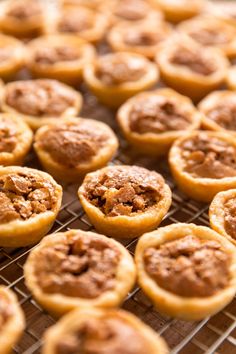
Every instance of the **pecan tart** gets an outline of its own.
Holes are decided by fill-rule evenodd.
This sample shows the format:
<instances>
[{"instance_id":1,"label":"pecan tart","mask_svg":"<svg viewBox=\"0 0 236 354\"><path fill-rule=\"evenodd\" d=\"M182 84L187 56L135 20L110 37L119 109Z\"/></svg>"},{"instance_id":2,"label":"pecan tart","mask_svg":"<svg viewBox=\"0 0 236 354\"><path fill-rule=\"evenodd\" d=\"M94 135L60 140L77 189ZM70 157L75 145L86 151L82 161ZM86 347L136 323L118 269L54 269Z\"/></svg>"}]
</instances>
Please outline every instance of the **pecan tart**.
<instances>
[{"instance_id":1,"label":"pecan tart","mask_svg":"<svg viewBox=\"0 0 236 354\"><path fill-rule=\"evenodd\" d=\"M236 290L236 250L234 245L214 231L209 228L192 224L185 224L179 223L160 228L153 232L144 235L139 241L135 253L135 259L138 272L138 281L142 289L153 302L159 311L170 316L185 320L200 320L216 313L226 306L234 297Z\"/></svg>"},{"instance_id":2,"label":"pecan tart","mask_svg":"<svg viewBox=\"0 0 236 354\"><path fill-rule=\"evenodd\" d=\"M91 222L98 231L112 237L121 238L133 238L141 235L145 232L153 230L159 225L163 218L167 213L171 204L171 191L161 175L154 171L150 171L144 168L135 166L123 166L110 166L89 174L85 178L83 183L79 189L79 196L81 203Z\"/></svg>"},{"instance_id":3,"label":"pecan tart","mask_svg":"<svg viewBox=\"0 0 236 354\"><path fill-rule=\"evenodd\" d=\"M202 125L205 129L217 131L226 131L236 133L236 92L224 90L222 91L215 91L211 93L202 100L199 104L199 109L203 114Z\"/></svg>"},{"instance_id":4,"label":"pecan tart","mask_svg":"<svg viewBox=\"0 0 236 354\"><path fill-rule=\"evenodd\" d=\"M83 69L86 63L91 61L95 54L95 50L92 45L89 44L77 36L72 34L60 34L56 35L46 35L38 38L30 42L28 46L28 58L27 65L29 69L34 77L56 79L71 85L76 85L81 82Z\"/></svg>"},{"instance_id":5,"label":"pecan tart","mask_svg":"<svg viewBox=\"0 0 236 354\"><path fill-rule=\"evenodd\" d=\"M19 165L23 164L24 159L31 147L32 142L33 138L33 134L31 130L27 125L18 115L14 114L0 113L0 165L6 166L9 165Z\"/></svg>"},{"instance_id":6,"label":"pecan tart","mask_svg":"<svg viewBox=\"0 0 236 354\"><path fill-rule=\"evenodd\" d=\"M151 62L143 56L138 54L132 53L118 52L116 53L106 54L87 64L84 71L84 78L86 83L90 89L102 103L113 108L120 106L124 101L143 90L150 88L155 84L156 84L159 78L159 72L155 64Z\"/></svg>"},{"instance_id":7,"label":"pecan tart","mask_svg":"<svg viewBox=\"0 0 236 354\"><path fill-rule=\"evenodd\" d=\"M236 65L232 65L228 71L226 78L226 82L228 87L232 90L236 90Z\"/></svg>"},{"instance_id":8,"label":"pecan tart","mask_svg":"<svg viewBox=\"0 0 236 354\"><path fill-rule=\"evenodd\" d=\"M184 35L175 35L165 43L160 51L157 55L156 60L159 65L160 72L163 79L167 85L175 89L179 92L189 97L195 101L199 100L218 87L224 82L226 76L229 63L225 56L218 48L208 47L204 47Z\"/></svg>"},{"instance_id":9,"label":"pecan tart","mask_svg":"<svg viewBox=\"0 0 236 354\"><path fill-rule=\"evenodd\" d=\"M25 167L0 167L0 246L7 247L19 247L34 244L48 232L52 226L56 218L61 204L62 194L62 189L53 179L49 174L37 170Z\"/></svg>"},{"instance_id":10,"label":"pecan tart","mask_svg":"<svg viewBox=\"0 0 236 354\"><path fill-rule=\"evenodd\" d=\"M177 138L181 137L184 131L191 131L199 128L201 123L202 115L196 109L189 98L181 95L171 89L165 88L149 92L143 92L130 99L121 106L117 114L118 123L123 133L127 140L139 153L157 156L166 154L172 144Z\"/></svg>"},{"instance_id":11,"label":"pecan tart","mask_svg":"<svg viewBox=\"0 0 236 354\"><path fill-rule=\"evenodd\" d=\"M22 117L25 121L34 131L43 125L53 123L57 123L62 118L72 117L77 115L79 113L82 106L82 98L81 94L65 84L55 80L45 79L38 79L34 80L17 81L6 84L3 90L2 99L2 111L15 114Z\"/></svg>"},{"instance_id":12,"label":"pecan tart","mask_svg":"<svg viewBox=\"0 0 236 354\"><path fill-rule=\"evenodd\" d=\"M0 342L1 354L8 354L12 353L13 346L17 343L21 336L23 332L25 325L25 321L23 312L20 307L17 300L16 296L13 291L2 285L0 287Z\"/></svg>"},{"instance_id":13,"label":"pecan tart","mask_svg":"<svg viewBox=\"0 0 236 354\"><path fill-rule=\"evenodd\" d=\"M221 191L236 187L236 142L233 135L222 132L205 132L192 132L185 135L174 143L170 150L169 159L169 163L174 179L181 190L190 197L197 200L207 202L211 201L216 194Z\"/></svg>"},{"instance_id":14,"label":"pecan tart","mask_svg":"<svg viewBox=\"0 0 236 354\"><path fill-rule=\"evenodd\" d=\"M54 178L67 182L79 182L87 173L102 167L106 165L112 158L118 147L118 141L115 135L109 126L102 122L90 119L78 118L71 118L59 123L42 127L36 132L35 139L34 148L39 159L44 167Z\"/></svg>"},{"instance_id":15,"label":"pecan tart","mask_svg":"<svg viewBox=\"0 0 236 354\"><path fill-rule=\"evenodd\" d=\"M136 275L136 270L132 257L123 245L114 240L95 233L78 230L72 230L62 233L52 234L44 238L37 247L32 250L26 263L24 269L26 284L37 301L46 309L56 317L60 316L69 311L76 308L93 307L108 308L118 306L124 299L135 283Z\"/></svg>"},{"instance_id":16,"label":"pecan tart","mask_svg":"<svg viewBox=\"0 0 236 354\"><path fill-rule=\"evenodd\" d=\"M132 314L123 310L107 310L86 308L88 309L77 309L66 316L48 330L45 335L45 339L42 354L63 354L82 353L87 354L91 353L102 354L107 353L112 354L116 354L120 353L125 354L168 354L169 351L165 342L157 333Z\"/></svg>"}]
</instances>

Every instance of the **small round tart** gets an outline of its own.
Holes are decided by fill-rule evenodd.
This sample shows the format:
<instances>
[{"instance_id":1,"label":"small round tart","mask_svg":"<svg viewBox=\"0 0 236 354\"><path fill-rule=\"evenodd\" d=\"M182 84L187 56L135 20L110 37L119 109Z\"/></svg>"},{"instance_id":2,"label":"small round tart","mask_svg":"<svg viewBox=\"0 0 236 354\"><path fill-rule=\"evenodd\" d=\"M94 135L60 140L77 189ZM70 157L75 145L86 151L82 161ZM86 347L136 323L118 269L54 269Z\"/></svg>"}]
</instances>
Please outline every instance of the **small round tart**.
<instances>
[{"instance_id":1,"label":"small round tart","mask_svg":"<svg viewBox=\"0 0 236 354\"><path fill-rule=\"evenodd\" d=\"M206 46L210 46L217 47L222 50L227 57L232 58L236 57L236 27L232 25L225 23L225 21L213 17L207 16L200 16L187 21L182 23L178 26L178 30L182 32L201 45Z\"/></svg>"},{"instance_id":2,"label":"small round tart","mask_svg":"<svg viewBox=\"0 0 236 354\"><path fill-rule=\"evenodd\" d=\"M186 134L174 143L170 150L169 157L169 164L174 178L178 186L188 196L196 200L207 202L211 201L216 194L221 191L236 187L236 142L234 137L230 134L222 132L198 131Z\"/></svg>"},{"instance_id":3,"label":"small round tart","mask_svg":"<svg viewBox=\"0 0 236 354\"><path fill-rule=\"evenodd\" d=\"M164 14L166 19L167 20L174 23L178 23L179 22L195 16L201 13L203 10L205 6L206 1L204 0L191 0L191 2L188 1L190 0L150 0L153 4L157 6Z\"/></svg>"},{"instance_id":4,"label":"small round tart","mask_svg":"<svg viewBox=\"0 0 236 354\"><path fill-rule=\"evenodd\" d=\"M2 111L15 114L22 117L27 124L34 130L46 124L55 123L59 122L63 118L76 116L80 112L82 105L82 95L70 87L56 80L44 79L39 79L35 80L29 80L10 82L4 86L1 100L2 102Z\"/></svg>"},{"instance_id":5,"label":"small round tart","mask_svg":"<svg viewBox=\"0 0 236 354\"><path fill-rule=\"evenodd\" d=\"M71 230L67 232L52 234L44 238L37 247L32 250L26 263L24 269L26 284L37 301L52 314L57 317L76 308L93 307L108 308L117 306L121 304L130 290L133 288L136 278L136 270L132 257L123 245L114 240L95 233L78 230Z\"/></svg>"},{"instance_id":6,"label":"small round tart","mask_svg":"<svg viewBox=\"0 0 236 354\"><path fill-rule=\"evenodd\" d=\"M165 43L160 51L157 55L156 60L159 65L161 75L166 84L181 93L189 97L195 101L199 100L218 87L224 82L226 76L229 63L225 56L219 49L211 47L204 47L184 35L175 35Z\"/></svg>"},{"instance_id":7,"label":"small round tart","mask_svg":"<svg viewBox=\"0 0 236 354\"><path fill-rule=\"evenodd\" d=\"M179 223L163 227L151 233L145 234L139 241L135 253L135 259L138 272L138 281L142 289L153 302L159 311L170 316L185 320L200 320L216 313L226 306L234 297L236 290L236 249L232 244L217 233L209 228L192 224L185 224Z\"/></svg>"},{"instance_id":8,"label":"small round tart","mask_svg":"<svg viewBox=\"0 0 236 354\"><path fill-rule=\"evenodd\" d=\"M211 93L207 96L200 102L198 108L203 114L202 125L205 129L217 131L227 131L231 132L236 133L236 92L229 91L225 90L226 91L216 91Z\"/></svg>"},{"instance_id":9,"label":"small round tart","mask_svg":"<svg viewBox=\"0 0 236 354\"><path fill-rule=\"evenodd\" d=\"M20 167L13 166L9 167L0 167L0 246L7 247L19 247L34 244L48 232L52 226L60 209L62 196L62 188L54 180L50 175L38 170L25 167Z\"/></svg>"},{"instance_id":10,"label":"small round tart","mask_svg":"<svg viewBox=\"0 0 236 354\"><path fill-rule=\"evenodd\" d=\"M169 351L165 342L157 333L132 314L123 310L107 310L86 308L88 309L78 309L65 316L55 325L46 331L44 345L42 350L42 354L63 354L82 353L86 354L91 353L102 354L107 353L112 354L116 354L120 353L125 354L168 354Z\"/></svg>"},{"instance_id":11,"label":"small round tart","mask_svg":"<svg viewBox=\"0 0 236 354\"><path fill-rule=\"evenodd\" d=\"M33 134L31 130L27 125L18 115L14 114L0 113L0 164L5 166L10 165L19 165L23 164L24 159L31 147L32 142L33 138Z\"/></svg>"},{"instance_id":12,"label":"small round tart","mask_svg":"<svg viewBox=\"0 0 236 354\"><path fill-rule=\"evenodd\" d=\"M97 231L116 238L133 238L141 235L145 232L155 229L160 223L169 210L171 203L171 191L161 175L154 171L150 171L144 168L135 166L125 166L110 166L89 174L85 178L83 183L79 189L79 195L80 201L91 222L95 227Z\"/></svg>"},{"instance_id":13,"label":"small round tart","mask_svg":"<svg viewBox=\"0 0 236 354\"><path fill-rule=\"evenodd\" d=\"M167 153L170 147L175 140L183 135L183 132L197 129L200 127L202 116L196 109L189 98L181 95L171 89L165 88L149 92L143 92L130 99L121 106L117 114L117 119L120 127L125 137L130 143L139 153L151 155L155 156L159 156Z\"/></svg>"},{"instance_id":14,"label":"small round tart","mask_svg":"<svg viewBox=\"0 0 236 354\"><path fill-rule=\"evenodd\" d=\"M102 103L113 108L119 107L124 101L143 90L151 88L155 84L156 84L159 78L159 72L155 64L151 62L143 56L135 53L124 53L118 52L116 53L106 54L87 64L84 71L84 78L86 83L90 89Z\"/></svg>"},{"instance_id":15,"label":"small round tart","mask_svg":"<svg viewBox=\"0 0 236 354\"><path fill-rule=\"evenodd\" d=\"M112 158L116 152L118 147L118 141L114 133L109 126L104 123L92 119L76 118L71 118L59 123L42 127L36 132L35 139L34 148L39 159L44 167L54 178L67 182L79 182L87 173L102 167L106 165Z\"/></svg>"},{"instance_id":16,"label":"small round tart","mask_svg":"<svg viewBox=\"0 0 236 354\"><path fill-rule=\"evenodd\" d=\"M114 26L108 34L107 40L109 44L113 51L126 51L141 54L150 59L153 59L159 51L163 43L172 33L172 29L170 25L162 21L158 21L158 24L153 25L153 21L146 21L141 24L133 24L121 23Z\"/></svg>"},{"instance_id":17,"label":"small round tart","mask_svg":"<svg viewBox=\"0 0 236 354\"><path fill-rule=\"evenodd\" d=\"M236 189L233 189L218 193L214 198L210 206L209 210L209 214L210 224L213 229L228 239L236 246L236 211L235 207L236 203Z\"/></svg>"},{"instance_id":18,"label":"small round tart","mask_svg":"<svg viewBox=\"0 0 236 354\"><path fill-rule=\"evenodd\" d=\"M236 65L232 66L231 66L227 73L226 80L227 86L232 90L236 90Z\"/></svg>"},{"instance_id":19,"label":"small round tart","mask_svg":"<svg viewBox=\"0 0 236 354\"><path fill-rule=\"evenodd\" d=\"M38 38L30 42L28 46L28 60L27 65L33 76L41 78L47 78L56 79L71 85L76 85L81 82L83 69L85 64L93 59L95 55L95 48L76 35L62 34L45 36L47 35Z\"/></svg>"},{"instance_id":20,"label":"small round tart","mask_svg":"<svg viewBox=\"0 0 236 354\"><path fill-rule=\"evenodd\" d=\"M20 307L17 300L16 296L13 291L2 285L0 287L0 342L1 354L8 354L12 353L13 346L17 343L21 336L23 332L25 325L25 320L23 312Z\"/></svg>"}]
</instances>

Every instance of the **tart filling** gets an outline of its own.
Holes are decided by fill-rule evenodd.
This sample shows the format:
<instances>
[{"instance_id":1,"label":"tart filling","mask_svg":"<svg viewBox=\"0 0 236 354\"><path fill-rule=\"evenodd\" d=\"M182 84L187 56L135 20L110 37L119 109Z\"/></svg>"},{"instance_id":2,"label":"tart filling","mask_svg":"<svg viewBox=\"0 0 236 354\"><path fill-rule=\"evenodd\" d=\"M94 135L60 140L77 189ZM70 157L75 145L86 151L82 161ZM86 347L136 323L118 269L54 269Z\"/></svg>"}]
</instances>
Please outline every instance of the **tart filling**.
<instances>
[{"instance_id":1,"label":"tart filling","mask_svg":"<svg viewBox=\"0 0 236 354\"><path fill-rule=\"evenodd\" d=\"M6 13L7 16L15 19L21 21L30 21L36 16L42 16L42 8L40 2L35 0L33 1L22 1L16 0L18 1L11 1Z\"/></svg>"},{"instance_id":2,"label":"tart filling","mask_svg":"<svg viewBox=\"0 0 236 354\"><path fill-rule=\"evenodd\" d=\"M15 150L18 140L17 141L17 137L18 131L17 133L17 128L13 121L9 119L6 118L8 117L1 116L0 119L0 153L6 152L11 153Z\"/></svg>"},{"instance_id":3,"label":"tart filling","mask_svg":"<svg viewBox=\"0 0 236 354\"><path fill-rule=\"evenodd\" d=\"M57 28L59 32L68 33L81 33L90 29L94 26L94 22L96 21L95 15L90 11L82 7L78 9L79 10L73 8L64 12L57 26Z\"/></svg>"},{"instance_id":4,"label":"tart filling","mask_svg":"<svg viewBox=\"0 0 236 354\"><path fill-rule=\"evenodd\" d=\"M148 14L150 10L150 6L148 6L147 2L146 2L142 0L134 1L136 0L128 0L130 1L123 0L125 1L120 1L120 2L115 8L114 15L115 15L122 20L133 21L143 20Z\"/></svg>"},{"instance_id":5,"label":"tart filling","mask_svg":"<svg viewBox=\"0 0 236 354\"><path fill-rule=\"evenodd\" d=\"M223 207L224 213L224 226L227 233L228 234L234 239L236 240L236 215L235 198L230 198L226 200Z\"/></svg>"},{"instance_id":6,"label":"tart filling","mask_svg":"<svg viewBox=\"0 0 236 354\"><path fill-rule=\"evenodd\" d=\"M124 41L127 45L132 46L155 46L159 44L166 39L166 31L163 30L163 31L142 26L143 27L137 27L128 29L124 37Z\"/></svg>"},{"instance_id":7,"label":"tart filling","mask_svg":"<svg viewBox=\"0 0 236 354\"><path fill-rule=\"evenodd\" d=\"M81 55L80 50L77 48L65 44L63 45L47 46L35 48L34 57L34 59L35 63L41 66L49 66L55 64L59 62L72 62L77 60L80 59Z\"/></svg>"},{"instance_id":8,"label":"tart filling","mask_svg":"<svg viewBox=\"0 0 236 354\"><path fill-rule=\"evenodd\" d=\"M219 30L219 28L200 28L198 29L192 29L194 30L188 32L189 35L196 41L201 44L205 46L215 46L224 45L230 43L234 38L234 36L230 33L226 31Z\"/></svg>"}]
</instances>

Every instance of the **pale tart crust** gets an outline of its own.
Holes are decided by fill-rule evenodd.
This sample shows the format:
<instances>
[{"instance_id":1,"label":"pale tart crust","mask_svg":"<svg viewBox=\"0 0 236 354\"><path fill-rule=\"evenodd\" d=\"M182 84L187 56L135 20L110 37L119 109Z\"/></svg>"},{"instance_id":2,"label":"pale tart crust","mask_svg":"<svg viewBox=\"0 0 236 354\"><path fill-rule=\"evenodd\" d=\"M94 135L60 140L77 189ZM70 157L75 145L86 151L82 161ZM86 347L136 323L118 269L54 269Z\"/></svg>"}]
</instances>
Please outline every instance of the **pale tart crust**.
<instances>
[{"instance_id":1,"label":"pale tart crust","mask_svg":"<svg viewBox=\"0 0 236 354\"><path fill-rule=\"evenodd\" d=\"M84 67L88 62L92 61L95 56L95 50L93 46L75 35L60 34L56 35L46 35L38 38L30 42L27 49L28 49L27 56L28 54L27 66L33 76L37 78L49 78L58 80L73 86L79 84L82 80L82 75ZM76 49L80 55L78 59L71 61L59 61L54 64L44 66L38 64L34 59L34 55L38 48L49 47L54 47L63 45L63 42L66 46L70 46Z\"/></svg>"},{"instance_id":2,"label":"pale tart crust","mask_svg":"<svg viewBox=\"0 0 236 354\"><path fill-rule=\"evenodd\" d=\"M198 136L199 132L193 132L186 134L181 138L177 140L172 146L170 150L168 160L172 175L173 175L174 179L178 186L186 195L195 200L205 202L211 202L215 195L219 192L229 189L236 188L236 177L227 177L219 179L209 178L196 178L192 177L190 173L185 172L183 169L184 164L184 160L181 155L182 149L182 145L185 140ZM236 148L236 142L234 136L223 132L217 132L207 131L203 134L208 134L209 138L213 137L217 137L231 144Z\"/></svg>"},{"instance_id":3,"label":"pale tart crust","mask_svg":"<svg viewBox=\"0 0 236 354\"><path fill-rule=\"evenodd\" d=\"M145 232L151 231L159 225L171 206L172 198L172 194L168 185L164 182L164 184L161 192L162 196L159 202L155 205L149 208L144 212L131 216L122 215L111 217L106 215L97 207L92 204L85 196L86 192L85 191L86 183L90 180L91 176L98 176L106 171L109 167L104 168L86 175L84 180L78 191L78 195L81 203L87 215L97 231L109 236L120 239L125 238L134 238L140 236ZM130 166L122 166L122 168L130 169ZM116 169L116 166L112 167Z\"/></svg>"},{"instance_id":4,"label":"pale tart crust","mask_svg":"<svg viewBox=\"0 0 236 354\"><path fill-rule=\"evenodd\" d=\"M200 320L218 312L228 304L234 297L236 290L236 251L234 246L226 239L225 239L217 233L209 228L192 224L178 223L163 227L151 233L145 234L139 241L135 253L135 258L138 274L138 282L143 290L152 301L158 310L159 311L170 316L184 320ZM149 275L146 271L143 260L143 254L146 249L150 247L156 247L168 242L187 236L188 235L192 235L204 240L214 240L220 243L225 251L231 255L232 259L230 268L231 278L228 286L214 295L203 298L197 297L183 297L172 293L160 287Z\"/></svg>"},{"instance_id":5,"label":"pale tart crust","mask_svg":"<svg viewBox=\"0 0 236 354\"><path fill-rule=\"evenodd\" d=\"M129 291L133 288L136 278L136 270L133 259L125 247L118 242L102 235L80 230L71 230L67 232L52 234L42 239L42 240L31 252L24 267L24 271L26 284L39 304L55 317L59 317L68 312L76 308L92 307L103 308L110 308L119 306L124 300ZM60 294L48 294L43 291L38 284L37 278L34 273L34 270L37 265L34 261L36 254L42 249L62 243L76 235L78 233L84 235L84 237L95 236L116 247L120 253L121 257L117 267L116 282L114 289L106 291L96 298L92 299L88 299L76 297L71 297Z\"/></svg>"},{"instance_id":6,"label":"pale tart crust","mask_svg":"<svg viewBox=\"0 0 236 354\"><path fill-rule=\"evenodd\" d=\"M11 317L7 321L0 333L0 342L1 354L8 354L12 353L12 348L18 341L23 333L25 326L25 320L23 312L19 304L16 296L13 291L9 289L5 286L1 285L0 288L0 297L3 296L9 304L11 308Z\"/></svg>"},{"instance_id":7,"label":"pale tart crust","mask_svg":"<svg viewBox=\"0 0 236 354\"><path fill-rule=\"evenodd\" d=\"M70 167L58 162L52 157L50 153L40 146L40 140L42 141L44 138L44 134L54 125L47 125L41 128L36 132L34 142L34 148L39 159L41 163L47 172L51 174L55 179L67 182L81 182L86 174L90 172L98 169L106 165L112 158L116 152L118 148L118 140L116 136L109 126L102 122L90 119L82 118L68 118L65 122L77 124L81 121L87 120L93 123L94 127L94 131L100 131L105 133L107 137L105 145L99 149L97 151L96 155L90 160L86 162L80 163L74 168ZM54 126L59 126L63 120Z\"/></svg>"},{"instance_id":8,"label":"pale tart crust","mask_svg":"<svg viewBox=\"0 0 236 354\"><path fill-rule=\"evenodd\" d=\"M161 156L166 154L169 150L173 142L177 139L182 136L184 132L195 130L199 128L203 117L201 113L196 110L191 101L188 97L179 94L175 91L171 89L167 88L159 89L149 92L144 92L137 95L130 99L121 106L117 113L117 117L118 123L124 135L127 140L139 153L148 155L153 156ZM177 106L181 106L185 112L191 114L191 122L185 131L175 130L177 131L168 131L161 133L155 133L149 132L142 134L136 132L131 130L129 124L129 116L133 105L141 98L148 98L154 95L173 99L174 97Z\"/></svg>"},{"instance_id":9,"label":"pale tart crust","mask_svg":"<svg viewBox=\"0 0 236 354\"><path fill-rule=\"evenodd\" d=\"M46 235L51 228L56 218L58 213L61 206L62 194L62 187L56 183L54 179L50 175L46 173L32 168L11 166L12 167L4 167L0 168L0 177L8 174L21 173L32 173L44 179L51 182L55 189L55 193L56 201L54 206L52 210L48 210L30 218L25 220L14 220L0 225L0 245L4 247L20 247L29 245L34 244L40 240L44 235Z\"/></svg>"},{"instance_id":10,"label":"pale tart crust","mask_svg":"<svg viewBox=\"0 0 236 354\"><path fill-rule=\"evenodd\" d=\"M142 91L150 88L158 82L159 78L159 73L158 69L155 64L149 61L141 55L133 53L121 53L113 54L126 58L132 57L146 61L144 62L146 71L142 77L136 81L128 81L118 85L106 85L98 78L96 74L97 60L87 64L84 71L84 79L90 90L93 92L100 102L112 108L117 108L129 98Z\"/></svg>"},{"instance_id":11,"label":"pale tart crust","mask_svg":"<svg viewBox=\"0 0 236 354\"><path fill-rule=\"evenodd\" d=\"M57 345L59 339L64 337L62 336L76 330L83 322L91 318L99 319L104 317L108 318L112 318L119 319L125 323L129 325L135 329L146 339L149 346L148 354L168 354L169 350L165 342L155 331L145 324L138 318L134 315L126 311L122 310L107 310L95 309L85 308L87 309L76 310L63 317L57 324L53 326L46 332L44 337L45 343L43 347L42 354L55 354L56 352L55 346Z\"/></svg>"},{"instance_id":12,"label":"pale tart crust","mask_svg":"<svg viewBox=\"0 0 236 354\"><path fill-rule=\"evenodd\" d=\"M217 194L212 201L209 208L209 217L211 228L226 238L230 241L236 246L236 239L229 235L226 230L224 224L225 218L224 205L226 201L232 198L236 198L236 189L231 189Z\"/></svg>"},{"instance_id":13,"label":"pale tart crust","mask_svg":"<svg viewBox=\"0 0 236 354\"><path fill-rule=\"evenodd\" d=\"M64 119L77 116L81 110L83 102L83 98L80 92L76 91L71 87L59 81L60 85L65 85L67 89L71 91L71 92L75 98L73 105L69 106L61 115L53 116L46 116L40 117L24 114L12 107L6 103L6 89L11 86L14 87L16 82L17 83L21 81L13 81L15 82L10 82L5 85L2 90L0 94L2 105L1 104L2 111L11 114L16 114L20 117L30 126L33 131L35 131L42 126L50 124L58 123L62 119ZM37 79L31 81L37 82Z\"/></svg>"}]
</instances>

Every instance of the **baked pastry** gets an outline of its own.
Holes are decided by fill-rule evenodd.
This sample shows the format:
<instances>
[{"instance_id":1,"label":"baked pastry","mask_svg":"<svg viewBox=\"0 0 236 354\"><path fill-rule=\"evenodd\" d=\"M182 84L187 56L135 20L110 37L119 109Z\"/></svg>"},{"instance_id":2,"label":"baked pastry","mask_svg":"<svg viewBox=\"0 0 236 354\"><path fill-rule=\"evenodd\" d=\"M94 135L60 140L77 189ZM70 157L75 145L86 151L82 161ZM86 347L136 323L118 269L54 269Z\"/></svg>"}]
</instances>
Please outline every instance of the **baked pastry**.
<instances>
[{"instance_id":1,"label":"baked pastry","mask_svg":"<svg viewBox=\"0 0 236 354\"><path fill-rule=\"evenodd\" d=\"M232 2L224 2L221 1L217 2L208 2L205 7L204 12L212 17L218 18L234 26L236 26L236 5L234 1Z\"/></svg>"},{"instance_id":2,"label":"baked pastry","mask_svg":"<svg viewBox=\"0 0 236 354\"><path fill-rule=\"evenodd\" d=\"M27 125L18 115L14 114L0 113L0 165L6 166L9 165L19 165L23 164L24 159L31 147L32 142L33 138L33 134L31 130Z\"/></svg>"},{"instance_id":3,"label":"baked pastry","mask_svg":"<svg viewBox=\"0 0 236 354\"><path fill-rule=\"evenodd\" d=\"M2 105L2 110L11 114L16 114L24 119L27 124L34 130L35 130L45 124L56 123L62 118L72 117L76 116L80 112L82 105L82 95L70 87L56 80L44 79L38 79L36 80L31 80L17 81L6 84L2 91L1 99Z\"/></svg>"},{"instance_id":4,"label":"baked pastry","mask_svg":"<svg viewBox=\"0 0 236 354\"><path fill-rule=\"evenodd\" d=\"M212 91L219 87L225 79L229 63L225 56L218 48L206 47L201 46L194 41L183 35L175 35L165 44L157 55L156 59L159 65L161 75L166 84L181 93L191 98L195 101L198 101Z\"/></svg>"},{"instance_id":5,"label":"baked pastry","mask_svg":"<svg viewBox=\"0 0 236 354\"><path fill-rule=\"evenodd\" d=\"M18 304L16 296L13 291L2 285L0 285L0 340L1 354L8 354L12 353L12 347L17 343L21 336L23 332L25 325L25 321L23 312Z\"/></svg>"},{"instance_id":6,"label":"baked pastry","mask_svg":"<svg viewBox=\"0 0 236 354\"><path fill-rule=\"evenodd\" d=\"M28 58L27 65L33 76L41 78L47 78L56 79L71 85L76 85L80 83L82 79L82 72L85 64L91 61L95 54L95 48L77 36L72 34L59 34L57 35L49 35L40 37L30 42L28 46Z\"/></svg>"},{"instance_id":7,"label":"baked pastry","mask_svg":"<svg viewBox=\"0 0 236 354\"><path fill-rule=\"evenodd\" d=\"M169 155L169 164L174 178L179 188L186 194L193 199L206 202L210 202L217 193L221 191L236 187L236 142L234 137L230 134L222 132L205 132L193 132L186 134L172 145Z\"/></svg>"},{"instance_id":8,"label":"baked pastry","mask_svg":"<svg viewBox=\"0 0 236 354\"><path fill-rule=\"evenodd\" d=\"M178 30L182 32L201 45L206 46L211 46L216 47L222 50L227 57L232 58L236 57L236 27L230 24L228 24L223 20L208 16L200 16L184 22L183 22L178 26Z\"/></svg>"},{"instance_id":9,"label":"baked pastry","mask_svg":"<svg viewBox=\"0 0 236 354\"><path fill-rule=\"evenodd\" d=\"M171 89L165 88L153 91L141 93L130 99L119 108L117 115L117 119L120 127L125 137L128 141L139 153L151 155L155 156L159 156L167 153L171 145L177 138L181 137L184 131L191 131L199 128L201 123L202 115L196 109L189 98L181 95Z\"/></svg>"},{"instance_id":10,"label":"baked pastry","mask_svg":"<svg viewBox=\"0 0 236 354\"><path fill-rule=\"evenodd\" d=\"M191 2L188 1L190 0L151 0L151 2L159 8L164 13L166 20L175 23L182 21L195 16L202 12L205 7L206 1L204 0L191 0Z\"/></svg>"},{"instance_id":11,"label":"baked pastry","mask_svg":"<svg viewBox=\"0 0 236 354\"><path fill-rule=\"evenodd\" d=\"M120 310L106 310L86 308L88 309L75 310L66 316L48 330L45 335L45 339L42 354L66 354L80 352L86 354L90 352L115 354L119 353L126 354L141 354L145 353L152 354L167 354L168 350L167 346L163 339L153 330L131 313Z\"/></svg>"},{"instance_id":12,"label":"baked pastry","mask_svg":"<svg viewBox=\"0 0 236 354\"><path fill-rule=\"evenodd\" d=\"M97 231L112 237L121 238L133 238L141 235L145 232L155 229L160 223L169 210L171 203L171 191L161 175L154 171L150 171L144 168L135 166L125 166L110 166L86 175L83 183L79 189L79 197L82 205L91 222Z\"/></svg>"},{"instance_id":13,"label":"baked pastry","mask_svg":"<svg viewBox=\"0 0 236 354\"><path fill-rule=\"evenodd\" d=\"M113 108L120 106L124 101L143 90L150 88L155 84L156 84L159 78L159 73L157 67L147 59L139 54L129 53L122 53L114 53L103 55L85 66L84 77L86 83L90 89L102 103Z\"/></svg>"},{"instance_id":14,"label":"baked pastry","mask_svg":"<svg viewBox=\"0 0 236 354\"><path fill-rule=\"evenodd\" d=\"M95 233L78 230L72 230L62 233L52 234L44 238L38 246L32 250L24 267L24 271L26 284L37 301L52 314L57 317L76 308L92 307L107 308L115 307L122 303L128 293L134 285L136 278L136 270L132 257L123 245L114 240Z\"/></svg>"},{"instance_id":15,"label":"baked pastry","mask_svg":"<svg viewBox=\"0 0 236 354\"><path fill-rule=\"evenodd\" d=\"M236 65L232 65L228 71L226 79L227 86L231 89L234 90L236 90Z\"/></svg>"},{"instance_id":16,"label":"baked pastry","mask_svg":"<svg viewBox=\"0 0 236 354\"><path fill-rule=\"evenodd\" d=\"M118 147L118 141L115 135L108 125L102 122L90 119L78 118L71 118L52 125L47 125L39 129L35 136L34 148L39 159L44 168L56 179L68 182L77 182L81 181L85 174L104 166L111 160Z\"/></svg>"},{"instance_id":17,"label":"baked pastry","mask_svg":"<svg viewBox=\"0 0 236 354\"><path fill-rule=\"evenodd\" d=\"M0 246L7 247L19 247L34 244L48 232L52 226L60 209L62 196L62 189L53 179L50 175L38 170L25 167L20 167L13 166L9 167L0 167Z\"/></svg>"},{"instance_id":18,"label":"baked pastry","mask_svg":"<svg viewBox=\"0 0 236 354\"><path fill-rule=\"evenodd\" d=\"M219 131L226 131L236 133L236 93L232 91L222 90L224 91L215 91L211 93L202 100L199 104L198 108L203 114L202 125L205 129Z\"/></svg>"},{"instance_id":19,"label":"baked pastry","mask_svg":"<svg viewBox=\"0 0 236 354\"><path fill-rule=\"evenodd\" d=\"M172 29L170 25L162 21L158 21L158 24L151 21L146 21L141 24L137 23L138 24L122 23L118 24L112 28L108 34L107 39L109 45L113 51L125 51L132 52L143 55L150 59L153 59L159 51L163 43L172 33Z\"/></svg>"},{"instance_id":20,"label":"baked pastry","mask_svg":"<svg viewBox=\"0 0 236 354\"><path fill-rule=\"evenodd\" d=\"M209 216L211 228L218 232L220 234L228 239L236 246L236 216L235 209L236 193L236 189L232 189L222 192L218 193L214 198L210 206L209 211Z\"/></svg>"},{"instance_id":21,"label":"baked pastry","mask_svg":"<svg viewBox=\"0 0 236 354\"><path fill-rule=\"evenodd\" d=\"M192 224L185 224L179 223L163 227L151 233L145 234L139 241L135 253L135 259L138 272L138 283L160 312L184 320L200 320L216 313L226 306L234 297L236 290L236 248L227 240L209 228Z\"/></svg>"},{"instance_id":22,"label":"baked pastry","mask_svg":"<svg viewBox=\"0 0 236 354\"><path fill-rule=\"evenodd\" d=\"M12 37L2 34L0 34L0 75L1 79L5 80L9 80L12 79L23 66L25 61L25 56L26 54L24 45L18 40Z\"/></svg>"}]
</instances>

